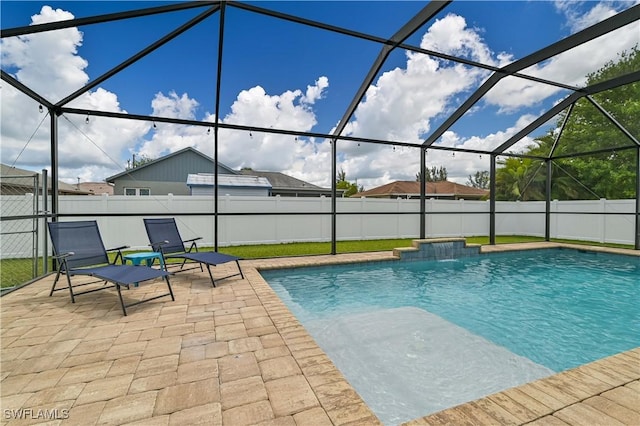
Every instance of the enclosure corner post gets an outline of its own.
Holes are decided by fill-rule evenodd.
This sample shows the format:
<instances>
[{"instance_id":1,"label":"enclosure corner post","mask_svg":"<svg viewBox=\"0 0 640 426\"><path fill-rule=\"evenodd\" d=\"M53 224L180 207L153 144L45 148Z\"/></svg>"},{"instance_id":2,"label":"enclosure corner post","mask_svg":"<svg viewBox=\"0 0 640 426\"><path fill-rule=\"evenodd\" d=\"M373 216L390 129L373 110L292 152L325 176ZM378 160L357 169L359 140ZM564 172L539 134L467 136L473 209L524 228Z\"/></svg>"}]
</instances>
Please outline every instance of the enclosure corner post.
<instances>
[{"instance_id":1,"label":"enclosure corner post","mask_svg":"<svg viewBox=\"0 0 640 426\"><path fill-rule=\"evenodd\" d=\"M489 235L490 242L491 246L496 244L496 231L495 227L496 223L496 164L497 154L491 154L490 169L490 226Z\"/></svg>"},{"instance_id":2,"label":"enclosure corner post","mask_svg":"<svg viewBox=\"0 0 640 426\"><path fill-rule=\"evenodd\" d=\"M551 199L552 177L552 160L547 158L546 163L546 186L545 209L545 241L550 241L550 229L551 219L550 221L551 213Z\"/></svg>"},{"instance_id":3,"label":"enclosure corner post","mask_svg":"<svg viewBox=\"0 0 640 426\"><path fill-rule=\"evenodd\" d=\"M226 3L222 1L220 5L219 22L218 54L217 61L216 92L215 103L214 142L214 251L218 251L219 246L219 205L218 201L219 191L219 129L220 103L220 99L222 67L225 17L225 11Z\"/></svg>"},{"instance_id":4,"label":"enclosure corner post","mask_svg":"<svg viewBox=\"0 0 640 426\"><path fill-rule=\"evenodd\" d=\"M420 153L421 154L420 159L420 234L419 239L425 239L426 237L426 174L426 164L427 148L421 148Z\"/></svg>"},{"instance_id":5,"label":"enclosure corner post","mask_svg":"<svg viewBox=\"0 0 640 426\"><path fill-rule=\"evenodd\" d=\"M635 194L636 198L635 221L635 242L634 246L635 250L640 250L640 146L636 148L636 192Z\"/></svg>"},{"instance_id":6,"label":"enclosure corner post","mask_svg":"<svg viewBox=\"0 0 640 426\"><path fill-rule=\"evenodd\" d=\"M337 226L337 216L336 212L337 208L337 183L336 179L337 173L337 138L330 141L332 148L332 161L331 165L332 177L332 182L331 213L331 254L333 255L337 254L337 242L336 244L337 232L336 230Z\"/></svg>"},{"instance_id":7,"label":"enclosure corner post","mask_svg":"<svg viewBox=\"0 0 640 426\"><path fill-rule=\"evenodd\" d=\"M57 118L58 116L51 107L49 111L50 119L50 128L51 160L51 203L52 221L57 221L59 205L58 202L58 192L59 188L58 183L59 179L58 166L58 125Z\"/></svg>"},{"instance_id":8,"label":"enclosure corner post","mask_svg":"<svg viewBox=\"0 0 640 426\"><path fill-rule=\"evenodd\" d=\"M43 274L48 274L48 240L47 235L48 207L48 170L43 168L42 173L42 191L43 219L44 224L43 229L44 229L43 236Z\"/></svg>"}]
</instances>

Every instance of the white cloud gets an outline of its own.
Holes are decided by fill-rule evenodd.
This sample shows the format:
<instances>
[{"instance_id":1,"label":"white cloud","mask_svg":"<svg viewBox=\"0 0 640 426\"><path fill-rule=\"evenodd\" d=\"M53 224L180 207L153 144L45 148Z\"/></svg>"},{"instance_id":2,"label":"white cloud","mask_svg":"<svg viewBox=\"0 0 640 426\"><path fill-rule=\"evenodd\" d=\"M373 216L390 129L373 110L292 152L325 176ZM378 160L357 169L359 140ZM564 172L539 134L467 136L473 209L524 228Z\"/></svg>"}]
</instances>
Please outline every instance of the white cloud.
<instances>
[{"instance_id":1,"label":"white cloud","mask_svg":"<svg viewBox=\"0 0 640 426\"><path fill-rule=\"evenodd\" d=\"M569 50L542 63L536 64L521 71L524 74L579 87L585 84L587 75L601 68L608 62L617 60L617 55L623 51L628 50L639 43L640 39L636 22ZM484 100L487 104L499 106L500 112L513 112L523 108L537 105L551 96L556 96L564 91L564 89L515 77L506 77L485 96ZM591 6L593 2L572 2L562 1L556 3L556 7L566 16L568 25L574 33L614 15L622 9L629 7L629 3L613 2L596 3L585 13L580 12L580 6L587 5Z\"/></svg>"},{"instance_id":2,"label":"white cloud","mask_svg":"<svg viewBox=\"0 0 640 426\"><path fill-rule=\"evenodd\" d=\"M3 68L16 69L15 77L21 82L51 101L56 102L84 86L90 80L84 69L89 65L77 52L82 43L82 33L73 27L50 32L3 39L1 46ZM110 175L122 171L121 154L137 143L149 129L148 123L92 117L85 123L86 117L66 116L59 117L58 143L59 179L76 184L78 176L83 180L101 180ZM4 85L1 93L2 115L2 163L39 171L50 164L50 140L49 117L37 113L38 105L8 85ZM99 88L81 96L70 103L73 107L120 112L127 112L120 108L116 94ZM44 5L39 14L32 16L32 22L36 24L69 19L73 19L73 14Z\"/></svg>"},{"instance_id":3,"label":"white cloud","mask_svg":"<svg viewBox=\"0 0 640 426\"><path fill-rule=\"evenodd\" d=\"M329 86L329 79L325 76L321 76L315 83L315 85L307 86L307 90L305 95L301 101L308 104L314 104L317 100L322 99L324 94L324 90Z\"/></svg>"},{"instance_id":4,"label":"white cloud","mask_svg":"<svg viewBox=\"0 0 640 426\"><path fill-rule=\"evenodd\" d=\"M421 46L423 48L446 53L460 57L465 57L483 63L490 65L497 65L491 51L481 38L477 30L468 28L464 17L452 14L448 14L445 18L436 21L429 29L422 39Z\"/></svg>"},{"instance_id":5,"label":"white cloud","mask_svg":"<svg viewBox=\"0 0 640 426\"><path fill-rule=\"evenodd\" d=\"M71 92L79 89L87 83L89 79L84 70L88 65L87 61L78 55L78 49L82 44L83 35L77 28L68 28L49 32L2 39L1 58L3 65L18 68L15 76L20 81L37 92L54 102L58 101ZM32 24L38 24L73 19L73 15L60 9L53 9L48 6L43 6L39 14L32 16Z\"/></svg>"},{"instance_id":6,"label":"white cloud","mask_svg":"<svg viewBox=\"0 0 640 426\"><path fill-rule=\"evenodd\" d=\"M430 131L431 121L451 108L451 102L458 96L473 89L488 75L486 71L457 64L449 64L444 61L423 54L408 52L407 57L406 68L396 68L383 74L368 90L365 98L358 107L355 113L355 121L348 124L345 129L346 134L357 136L417 143ZM432 25L422 38L421 47L454 55L462 56L494 64L490 51L475 30L467 28L464 18L454 15L449 15Z\"/></svg>"},{"instance_id":7,"label":"white cloud","mask_svg":"<svg viewBox=\"0 0 640 426\"><path fill-rule=\"evenodd\" d=\"M572 1L558 0L553 3L557 10L565 16L567 20L567 28L568 26L573 34L614 15L622 9L629 7L634 2L624 1L590 2L580 1ZM590 9L585 13L583 9L590 6ZM640 3L636 0L636 4Z\"/></svg>"},{"instance_id":8,"label":"white cloud","mask_svg":"<svg viewBox=\"0 0 640 426\"><path fill-rule=\"evenodd\" d=\"M326 172L327 144L317 144L302 138L298 140L293 136L221 129L219 133L219 161L230 167L237 169L248 167L258 170L278 171L283 170L299 178L330 185L330 178ZM321 99L329 83L327 77L321 77L312 85L308 86L305 94L300 90L290 90L277 95L270 95L260 86L241 91L232 105L230 113L221 119L221 123L301 131L310 131L317 122L310 105ZM208 132L206 128L198 126L185 126L162 123L158 123L152 137L141 146L139 153L154 158L190 146L208 155L213 157L213 131ZM198 103L186 95L178 96L174 93L167 97L160 93L153 101L154 114L182 118L193 118ZM215 117L209 113L203 120L213 122Z\"/></svg>"},{"instance_id":9,"label":"white cloud","mask_svg":"<svg viewBox=\"0 0 640 426\"><path fill-rule=\"evenodd\" d=\"M476 88L488 75L487 71L447 62L418 53L408 53L406 68L398 68L385 72L368 90L365 98L355 111L355 119L345 127L345 134L354 136L393 140L419 144L431 130L432 122L451 110L453 104ZM348 144L340 143L339 147L344 147L345 159L339 165L346 173L348 180L358 179L358 183L368 187L379 185L394 180L413 180L420 169L419 162L420 154L418 149L383 146ZM451 14L433 24L422 38L421 47L471 59L493 65L501 65L511 60L509 55L502 53L494 55L475 29L468 28L463 17ZM433 150L429 161L443 161L452 179L465 182L468 166L460 168L456 165L461 163L450 154ZM457 140L457 144L464 145L465 141Z\"/></svg>"},{"instance_id":10,"label":"white cloud","mask_svg":"<svg viewBox=\"0 0 640 426\"><path fill-rule=\"evenodd\" d=\"M176 118L190 120L195 119L195 109L200 105L195 99L191 99L186 93L179 97L173 90L167 97L162 93L157 93L151 104L153 111L152 115L162 117Z\"/></svg>"},{"instance_id":11,"label":"white cloud","mask_svg":"<svg viewBox=\"0 0 640 426\"><path fill-rule=\"evenodd\" d=\"M381 74L368 91L345 130L346 135L394 140L420 144L438 120L453 110L488 77L488 72L409 51L403 63ZM158 122L154 130L152 123L91 117L88 124L80 117L69 116L60 119L60 174L71 184L79 177L83 180L99 180L121 171L132 153L156 158L189 146L213 157L213 131L201 126L184 126ZM14 71L18 79L55 102L88 83L87 62L81 55L83 34L75 28L48 33L1 40L3 66ZM330 186L331 145L327 142L285 135L241 132L221 129L219 133L219 160L233 168L248 167L265 170L278 170L319 185ZM222 123L312 132L317 122L315 109L320 101L329 97L329 77L322 75L305 88L291 88L273 95L259 85L240 91ZM2 162L11 164L29 141L17 164L36 168L49 162L48 121L29 139L43 116L37 113L37 105L6 84L0 94L2 103ZM348 179L369 187L395 180L413 180L419 169L419 150L341 141L338 145L339 158L338 169L344 169ZM439 142L444 145L483 150L498 146L535 118L522 108L534 106L551 96L560 96L555 88L514 78L504 78L477 107L478 115L486 105L495 105L504 112L521 112L511 127L480 137L463 137L452 131L446 132ZM587 72L614 58L621 48L637 41L637 35L625 29L525 70L534 75L580 85ZM502 67L514 59L506 52L493 52L481 36L481 30L469 27L462 16L448 15L433 24L422 37L421 47ZM171 93L158 92L149 102L154 115L215 122L212 111L198 119L199 100L186 94ZM469 174L488 169L488 155L466 154L429 150L427 161L429 166L446 166L451 179L463 183ZM73 100L73 106L123 112L116 94L99 88ZM565 9L571 25L583 25L611 15L613 3L595 4L585 16L572 15ZM72 18L70 13L45 7L33 19L33 23ZM531 143L531 139L525 139L512 149L519 149Z\"/></svg>"}]
</instances>

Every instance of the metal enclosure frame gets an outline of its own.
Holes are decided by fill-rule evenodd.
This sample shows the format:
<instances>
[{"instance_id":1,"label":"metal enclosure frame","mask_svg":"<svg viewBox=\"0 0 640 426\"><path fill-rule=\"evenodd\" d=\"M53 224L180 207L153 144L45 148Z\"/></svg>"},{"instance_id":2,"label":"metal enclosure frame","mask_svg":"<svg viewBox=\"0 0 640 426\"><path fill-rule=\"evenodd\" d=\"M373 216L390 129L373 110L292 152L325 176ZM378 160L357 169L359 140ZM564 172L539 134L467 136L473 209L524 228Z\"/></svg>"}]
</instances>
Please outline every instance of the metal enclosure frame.
<instances>
[{"instance_id":1,"label":"metal enclosure frame","mask_svg":"<svg viewBox=\"0 0 640 426\"><path fill-rule=\"evenodd\" d=\"M5 38L69 28L168 13L190 9L202 9L198 15L58 102L53 103L2 70L0 79L48 109L50 117L51 182L52 188L51 213L41 215L55 221L58 217L74 215L60 213L58 203L58 117L63 114L74 114L188 125L213 128L214 142L214 161L218 162L219 129L228 129L309 137L323 138L331 141L332 160L331 167L332 176L336 177L337 145L342 141L348 141L407 147L419 150L422 187L420 197L420 238L425 238L425 166L428 149L490 155L490 243L495 245L496 223L496 161L498 156L529 158L544 161L547 166L545 236L549 239L550 217L551 164L553 160L567 157L554 155L557 142L575 103L584 97L631 141L631 145L614 150L632 149L636 151L636 180L635 249L640 250L640 156L640 136L632 134L591 97L597 93L640 81L640 70L586 87L575 87L558 82L525 75L520 72L529 67L617 29L640 20L640 5L636 5L605 20L539 50L504 67L499 68L406 44L407 39L452 2L448 1L431 1L389 39L270 10L246 3L231 1L193 1L56 22L0 30L0 38ZM220 91L223 84L223 55L225 27L225 12L228 7L238 8L246 11L380 44L380 52L357 90L334 132L327 134L221 123L218 119L220 110ZM216 14L219 18L218 50L215 106L216 120L212 122L109 112L68 107L67 104L191 28ZM394 49L404 49L491 71L492 75L420 145L407 142L343 136L343 132L370 85ZM474 150L436 145L435 142L501 80L509 75L569 90L571 94L493 151ZM505 152L521 139L564 110L568 111L560 132L549 155L544 157L510 153ZM338 213L336 209L336 182L333 178L331 212L331 253L336 254L336 225ZM214 220L215 249L218 250L218 173L215 169ZM596 152L578 153L574 156L613 151L610 147Z\"/></svg>"}]
</instances>

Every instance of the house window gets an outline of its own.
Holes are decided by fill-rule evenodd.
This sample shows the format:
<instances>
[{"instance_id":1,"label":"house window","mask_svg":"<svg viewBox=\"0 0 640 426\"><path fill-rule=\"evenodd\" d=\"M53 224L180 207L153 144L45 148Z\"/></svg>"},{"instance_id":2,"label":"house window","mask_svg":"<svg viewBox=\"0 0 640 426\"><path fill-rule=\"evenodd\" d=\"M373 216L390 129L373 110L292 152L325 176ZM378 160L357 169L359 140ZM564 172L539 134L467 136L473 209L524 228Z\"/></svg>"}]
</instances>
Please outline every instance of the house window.
<instances>
[{"instance_id":1,"label":"house window","mask_svg":"<svg viewBox=\"0 0 640 426\"><path fill-rule=\"evenodd\" d=\"M150 196L150 189L148 188L124 188L124 195L127 196Z\"/></svg>"}]
</instances>

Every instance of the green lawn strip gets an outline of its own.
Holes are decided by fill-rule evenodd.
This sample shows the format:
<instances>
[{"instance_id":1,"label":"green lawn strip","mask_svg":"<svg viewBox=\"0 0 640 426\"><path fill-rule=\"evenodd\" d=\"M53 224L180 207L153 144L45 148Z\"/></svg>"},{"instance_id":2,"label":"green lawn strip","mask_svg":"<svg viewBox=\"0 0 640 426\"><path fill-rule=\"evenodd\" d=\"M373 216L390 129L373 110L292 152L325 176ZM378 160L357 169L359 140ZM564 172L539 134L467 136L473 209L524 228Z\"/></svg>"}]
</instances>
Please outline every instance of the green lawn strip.
<instances>
[{"instance_id":1,"label":"green lawn strip","mask_svg":"<svg viewBox=\"0 0 640 426\"><path fill-rule=\"evenodd\" d=\"M258 245L248 245L220 247L218 251L222 253L233 255L246 259L255 259L330 254L331 242L297 242L289 243ZM32 279L32 266L31 259L0 259L0 288L10 287L24 283ZM348 241L338 241L336 247L338 253L385 251L401 247L410 247L414 238L406 239L391 239ZM496 244L535 242L544 241L544 238L523 236L496 236ZM633 245L609 244L604 244L586 241L555 239L551 239L555 242L612 247L618 248L633 249ZM466 237L467 243L485 245L489 244L489 236L481 237ZM110 251L109 256L112 262L115 258L116 254ZM203 247L200 251L211 251L213 247ZM169 263L180 263L180 259L173 259ZM125 254L139 252L137 251L122 252Z\"/></svg>"}]
</instances>

